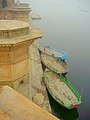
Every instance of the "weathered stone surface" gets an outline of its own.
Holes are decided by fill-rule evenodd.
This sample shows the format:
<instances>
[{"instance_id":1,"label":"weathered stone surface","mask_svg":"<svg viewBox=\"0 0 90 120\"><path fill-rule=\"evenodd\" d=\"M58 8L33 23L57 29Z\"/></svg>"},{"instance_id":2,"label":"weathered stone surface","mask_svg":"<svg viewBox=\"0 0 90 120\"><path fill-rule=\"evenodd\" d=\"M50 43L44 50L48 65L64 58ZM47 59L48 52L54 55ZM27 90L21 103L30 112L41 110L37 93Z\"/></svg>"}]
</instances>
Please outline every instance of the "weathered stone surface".
<instances>
[{"instance_id":1,"label":"weathered stone surface","mask_svg":"<svg viewBox=\"0 0 90 120\"><path fill-rule=\"evenodd\" d=\"M2 84L1 86L0 84L0 94L2 92L3 88Z\"/></svg>"},{"instance_id":2,"label":"weathered stone surface","mask_svg":"<svg viewBox=\"0 0 90 120\"><path fill-rule=\"evenodd\" d=\"M12 120L57 120L59 119L55 117L46 111L35 104L29 100L27 99L23 96L14 90L7 86L4 86L1 94L0 95L0 108L12 118ZM4 116L3 117L3 119L0 120L5 120L7 119L4 119Z\"/></svg>"},{"instance_id":3,"label":"weathered stone surface","mask_svg":"<svg viewBox=\"0 0 90 120\"><path fill-rule=\"evenodd\" d=\"M33 102L39 105L41 105L44 101L44 95L43 97L42 93L36 93L35 97L34 95L33 98Z\"/></svg>"},{"instance_id":4,"label":"weathered stone surface","mask_svg":"<svg viewBox=\"0 0 90 120\"><path fill-rule=\"evenodd\" d=\"M51 110L48 98L47 92L42 79L43 73L42 67L41 65L41 61L38 49L37 42L35 42L30 46L29 51L29 59L30 67L29 82L29 89L30 87L29 96L30 100L31 100L40 106L41 107L50 112L51 112ZM38 95L38 93L41 94L41 98L39 98L40 100L38 100L37 93ZM39 105L38 102L38 101L41 103ZM33 98L36 97L36 99Z\"/></svg>"},{"instance_id":5,"label":"weathered stone surface","mask_svg":"<svg viewBox=\"0 0 90 120\"><path fill-rule=\"evenodd\" d=\"M21 21L23 22L15 20L0 20L0 38L8 38L22 35L25 35L29 33L29 24L26 22Z\"/></svg>"},{"instance_id":6,"label":"weathered stone surface","mask_svg":"<svg viewBox=\"0 0 90 120\"><path fill-rule=\"evenodd\" d=\"M43 37L41 32L40 29L36 28L30 28L30 30L28 34L24 35L22 33L22 36L14 37L14 38L0 39L0 47L2 47L5 49L7 48L11 49L9 48L14 49L15 46L17 46L17 47L22 45L23 44L28 44L26 45L30 44L29 45L33 43L35 40ZM0 48L0 49L1 49L2 48Z\"/></svg>"},{"instance_id":7,"label":"weathered stone surface","mask_svg":"<svg viewBox=\"0 0 90 120\"><path fill-rule=\"evenodd\" d=\"M15 120L11 118L9 114L0 109L0 120Z\"/></svg>"},{"instance_id":8,"label":"weathered stone surface","mask_svg":"<svg viewBox=\"0 0 90 120\"><path fill-rule=\"evenodd\" d=\"M35 41L30 47L29 52L29 81L25 80L22 84L19 84L19 86L17 90L19 92L26 97L37 104L41 107L50 112L51 112L51 110L47 94L46 88L44 84L42 79L43 73L41 63L41 61L38 49L37 44ZM36 97L38 93L41 95L41 99L39 104L37 103L39 102L35 101L34 97Z\"/></svg>"}]
</instances>

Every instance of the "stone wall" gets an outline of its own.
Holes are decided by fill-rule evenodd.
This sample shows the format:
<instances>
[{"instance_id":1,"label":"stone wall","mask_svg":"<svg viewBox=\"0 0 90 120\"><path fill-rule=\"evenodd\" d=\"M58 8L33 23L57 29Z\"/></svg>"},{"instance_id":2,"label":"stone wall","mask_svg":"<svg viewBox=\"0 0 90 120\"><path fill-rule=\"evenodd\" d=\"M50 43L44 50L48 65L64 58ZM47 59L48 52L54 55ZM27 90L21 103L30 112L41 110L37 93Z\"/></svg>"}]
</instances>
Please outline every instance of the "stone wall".
<instances>
[{"instance_id":1,"label":"stone wall","mask_svg":"<svg viewBox=\"0 0 90 120\"><path fill-rule=\"evenodd\" d=\"M7 0L7 7L12 8L13 4L14 4L14 0ZM2 8L2 0L0 0L0 8Z\"/></svg>"},{"instance_id":2,"label":"stone wall","mask_svg":"<svg viewBox=\"0 0 90 120\"><path fill-rule=\"evenodd\" d=\"M14 82L14 81L19 79L23 76L28 75L29 71L29 67L28 62L29 58L28 60L28 52L27 45L23 45L25 46L19 46L10 51L4 51L2 52L1 50L0 55L0 83L3 84L7 84L7 83L9 84L10 82Z\"/></svg>"},{"instance_id":3,"label":"stone wall","mask_svg":"<svg viewBox=\"0 0 90 120\"><path fill-rule=\"evenodd\" d=\"M14 0L7 0L8 7L11 8L12 8L13 4L14 4Z\"/></svg>"},{"instance_id":4,"label":"stone wall","mask_svg":"<svg viewBox=\"0 0 90 120\"><path fill-rule=\"evenodd\" d=\"M17 20L29 22L29 16L28 18L29 14L30 11L21 11L17 10L19 11L15 10L0 10L0 19L13 20Z\"/></svg>"},{"instance_id":5,"label":"stone wall","mask_svg":"<svg viewBox=\"0 0 90 120\"><path fill-rule=\"evenodd\" d=\"M0 19L13 19L13 15L11 14L9 10L0 10Z\"/></svg>"},{"instance_id":6,"label":"stone wall","mask_svg":"<svg viewBox=\"0 0 90 120\"><path fill-rule=\"evenodd\" d=\"M12 11L13 17L14 19L24 21L29 22L29 12L31 11L21 11L17 10L19 11Z\"/></svg>"}]
</instances>

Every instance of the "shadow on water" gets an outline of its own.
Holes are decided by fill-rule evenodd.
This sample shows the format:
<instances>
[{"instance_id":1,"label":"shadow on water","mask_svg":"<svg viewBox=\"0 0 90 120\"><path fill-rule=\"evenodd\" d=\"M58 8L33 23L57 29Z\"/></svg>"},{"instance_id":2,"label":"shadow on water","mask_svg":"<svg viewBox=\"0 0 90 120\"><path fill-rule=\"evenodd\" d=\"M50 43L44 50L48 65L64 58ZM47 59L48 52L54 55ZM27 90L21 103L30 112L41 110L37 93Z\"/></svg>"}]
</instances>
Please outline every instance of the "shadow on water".
<instances>
[{"instance_id":1,"label":"shadow on water","mask_svg":"<svg viewBox=\"0 0 90 120\"><path fill-rule=\"evenodd\" d=\"M66 109L59 104L59 103L55 101L53 97L52 97L48 91L47 89L47 91L49 100L52 111L52 114L61 120L77 120L77 119L79 116L77 108L72 109L70 110Z\"/></svg>"}]
</instances>

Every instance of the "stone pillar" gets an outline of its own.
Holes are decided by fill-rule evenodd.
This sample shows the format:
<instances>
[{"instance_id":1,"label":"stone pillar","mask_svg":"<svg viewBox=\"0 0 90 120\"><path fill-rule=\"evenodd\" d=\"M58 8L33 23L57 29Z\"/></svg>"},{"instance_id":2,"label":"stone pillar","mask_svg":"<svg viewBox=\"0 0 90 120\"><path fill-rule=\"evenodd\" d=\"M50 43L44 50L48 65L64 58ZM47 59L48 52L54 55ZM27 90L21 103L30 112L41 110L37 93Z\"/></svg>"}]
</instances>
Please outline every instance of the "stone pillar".
<instances>
[{"instance_id":1,"label":"stone pillar","mask_svg":"<svg viewBox=\"0 0 90 120\"><path fill-rule=\"evenodd\" d=\"M1 20L0 23L0 84L3 84L8 85L16 89L20 86L18 85L21 84L24 82L28 82L29 74L29 56L28 52L29 46L30 45L37 39L42 37L42 35L39 29L33 28L30 29L29 27L29 23L24 22L15 20Z\"/></svg>"}]
</instances>

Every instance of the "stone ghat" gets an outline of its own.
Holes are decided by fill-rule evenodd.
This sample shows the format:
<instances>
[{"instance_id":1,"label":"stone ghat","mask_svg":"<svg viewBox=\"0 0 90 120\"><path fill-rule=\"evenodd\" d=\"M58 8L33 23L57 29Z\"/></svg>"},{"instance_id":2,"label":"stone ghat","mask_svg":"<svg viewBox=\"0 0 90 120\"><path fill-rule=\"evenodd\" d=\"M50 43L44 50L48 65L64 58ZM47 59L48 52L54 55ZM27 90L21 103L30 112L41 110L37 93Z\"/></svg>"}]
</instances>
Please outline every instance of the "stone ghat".
<instances>
[{"instance_id":1,"label":"stone ghat","mask_svg":"<svg viewBox=\"0 0 90 120\"><path fill-rule=\"evenodd\" d=\"M37 42L35 42L30 46L29 53L29 57L30 55L29 61L30 59L29 64L30 62L30 68L29 66L30 70L29 83L29 90L30 88L29 92L30 90L29 95L30 99L32 99L32 101L40 106L46 110L50 112L51 112L51 108L50 107L47 93L46 88L44 84L42 79L43 75L43 69L42 71L41 61L38 49ZM31 85L31 89L30 87Z\"/></svg>"},{"instance_id":2,"label":"stone ghat","mask_svg":"<svg viewBox=\"0 0 90 120\"><path fill-rule=\"evenodd\" d=\"M59 119L55 117L35 104L20 94L11 88L7 86L3 86L2 91L0 94L0 120L57 120Z\"/></svg>"},{"instance_id":3,"label":"stone ghat","mask_svg":"<svg viewBox=\"0 0 90 120\"><path fill-rule=\"evenodd\" d=\"M35 42L30 46L29 51L29 81L27 80L23 81L23 83L21 83L18 87L17 91L32 101L38 105L42 108L48 111L49 112L51 112L51 110L49 102L47 93L46 88L44 84L42 79L43 73L42 67L41 65L41 61L37 45L37 42Z\"/></svg>"}]
</instances>

